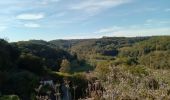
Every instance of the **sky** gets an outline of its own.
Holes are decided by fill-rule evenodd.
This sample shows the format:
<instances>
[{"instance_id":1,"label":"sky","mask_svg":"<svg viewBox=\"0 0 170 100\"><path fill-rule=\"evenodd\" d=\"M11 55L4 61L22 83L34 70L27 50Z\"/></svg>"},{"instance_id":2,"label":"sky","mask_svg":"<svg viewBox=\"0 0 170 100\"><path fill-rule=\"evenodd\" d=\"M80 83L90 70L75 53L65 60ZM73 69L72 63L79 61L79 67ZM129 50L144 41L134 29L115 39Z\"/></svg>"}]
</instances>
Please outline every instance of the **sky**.
<instances>
[{"instance_id":1,"label":"sky","mask_svg":"<svg viewBox=\"0 0 170 100\"><path fill-rule=\"evenodd\" d=\"M73 39L96 38L100 38L104 36L123 37L149 36L162 35L170 35L170 0L0 0L0 38L4 38L10 41L10 42L27 40L34 39L38 39L38 40L42 39L47 41L57 39Z\"/></svg>"}]
</instances>

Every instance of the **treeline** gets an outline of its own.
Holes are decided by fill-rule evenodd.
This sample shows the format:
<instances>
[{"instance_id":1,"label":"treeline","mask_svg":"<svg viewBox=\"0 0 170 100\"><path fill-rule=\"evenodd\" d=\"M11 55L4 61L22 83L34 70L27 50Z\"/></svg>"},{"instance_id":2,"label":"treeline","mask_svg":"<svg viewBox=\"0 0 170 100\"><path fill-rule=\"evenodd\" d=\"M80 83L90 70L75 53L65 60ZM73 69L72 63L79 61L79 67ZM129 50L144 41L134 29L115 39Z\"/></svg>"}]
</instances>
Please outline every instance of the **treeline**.
<instances>
[{"instance_id":1,"label":"treeline","mask_svg":"<svg viewBox=\"0 0 170 100\"><path fill-rule=\"evenodd\" d=\"M102 56L111 56L113 57L118 55L118 49L122 47L129 46L130 46L137 42L149 39L151 37L136 37L132 38L118 37L102 37L104 38L96 39L91 39L73 40L58 40L48 41L51 43L63 49L67 50L71 53L73 54L77 54L78 58L81 59L87 59L85 60L96 58L102 59Z\"/></svg>"}]
</instances>

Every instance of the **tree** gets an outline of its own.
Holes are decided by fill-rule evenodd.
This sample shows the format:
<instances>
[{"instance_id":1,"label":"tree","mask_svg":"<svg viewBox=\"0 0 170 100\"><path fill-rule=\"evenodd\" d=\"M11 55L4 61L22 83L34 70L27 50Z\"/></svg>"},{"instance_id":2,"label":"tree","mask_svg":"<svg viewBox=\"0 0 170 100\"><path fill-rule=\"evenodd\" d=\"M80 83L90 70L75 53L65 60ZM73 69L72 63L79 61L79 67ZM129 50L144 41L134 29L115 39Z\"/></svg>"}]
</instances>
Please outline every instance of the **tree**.
<instances>
[{"instance_id":1,"label":"tree","mask_svg":"<svg viewBox=\"0 0 170 100\"><path fill-rule=\"evenodd\" d=\"M60 66L62 67L58 70L61 72L65 72L68 73L70 70L70 63L67 59L63 59Z\"/></svg>"},{"instance_id":2,"label":"tree","mask_svg":"<svg viewBox=\"0 0 170 100\"><path fill-rule=\"evenodd\" d=\"M5 83L8 79L8 74L10 73L0 71L0 89L1 91ZM0 90L0 94L1 96L1 92ZM1 99L0 98L0 100L1 100Z\"/></svg>"},{"instance_id":3,"label":"tree","mask_svg":"<svg viewBox=\"0 0 170 100\"><path fill-rule=\"evenodd\" d=\"M4 40L2 39L0 39L0 69L1 71L8 70L9 70L15 67L15 64L14 64L16 60L17 60L20 53L18 49L16 48L18 47L15 47L10 44Z\"/></svg>"},{"instance_id":4,"label":"tree","mask_svg":"<svg viewBox=\"0 0 170 100\"><path fill-rule=\"evenodd\" d=\"M30 72L26 71L21 71L23 72L14 73L10 73L11 75L9 77L8 82L7 80L6 84L4 84L2 89L2 93L7 94L16 94L21 98L23 99L21 100L30 100L31 94L34 93L34 91L33 93L35 87L36 87L38 83L39 77L38 77L34 74Z\"/></svg>"},{"instance_id":5,"label":"tree","mask_svg":"<svg viewBox=\"0 0 170 100\"><path fill-rule=\"evenodd\" d=\"M27 70L36 74L39 74L40 75L44 73L45 71L45 70L42 59L39 57L35 56L31 54L22 54L19 59L18 64L19 68L26 70Z\"/></svg>"},{"instance_id":6,"label":"tree","mask_svg":"<svg viewBox=\"0 0 170 100\"><path fill-rule=\"evenodd\" d=\"M110 65L110 63L106 61L104 62L99 62L96 67L95 71L98 77L101 79L105 80L107 76L110 71L109 67Z\"/></svg>"}]
</instances>

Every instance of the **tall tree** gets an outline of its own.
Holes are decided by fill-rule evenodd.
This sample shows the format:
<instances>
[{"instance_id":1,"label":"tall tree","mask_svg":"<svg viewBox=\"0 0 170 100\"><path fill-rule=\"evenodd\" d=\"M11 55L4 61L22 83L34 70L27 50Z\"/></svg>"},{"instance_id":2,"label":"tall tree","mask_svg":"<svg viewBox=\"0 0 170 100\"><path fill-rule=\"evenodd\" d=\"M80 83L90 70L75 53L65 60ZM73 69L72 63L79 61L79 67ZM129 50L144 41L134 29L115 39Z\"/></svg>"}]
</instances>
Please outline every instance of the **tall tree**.
<instances>
[{"instance_id":1,"label":"tall tree","mask_svg":"<svg viewBox=\"0 0 170 100\"><path fill-rule=\"evenodd\" d=\"M70 63L67 59L63 59L60 66L61 66L60 70L58 71L63 72L64 72L68 73L70 70Z\"/></svg>"}]
</instances>

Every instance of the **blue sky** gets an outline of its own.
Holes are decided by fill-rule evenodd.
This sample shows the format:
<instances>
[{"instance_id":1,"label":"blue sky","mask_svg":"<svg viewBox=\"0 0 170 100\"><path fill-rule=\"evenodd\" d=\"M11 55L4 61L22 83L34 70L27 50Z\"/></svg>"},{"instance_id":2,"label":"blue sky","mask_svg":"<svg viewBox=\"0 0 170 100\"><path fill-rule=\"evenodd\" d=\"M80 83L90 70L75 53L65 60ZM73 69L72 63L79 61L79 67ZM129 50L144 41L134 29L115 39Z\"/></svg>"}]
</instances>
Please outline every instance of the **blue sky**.
<instances>
[{"instance_id":1,"label":"blue sky","mask_svg":"<svg viewBox=\"0 0 170 100\"><path fill-rule=\"evenodd\" d=\"M53 40L54 39L65 39L88 38L98 38L104 36L123 36L127 37L136 36L166 35L170 35L170 0L0 0L0 38L6 38L10 41L17 41L33 39Z\"/></svg>"}]
</instances>

